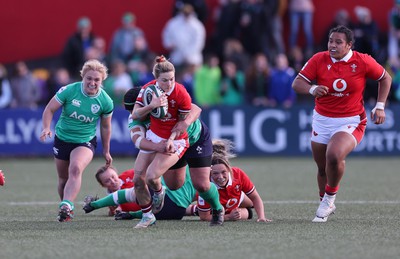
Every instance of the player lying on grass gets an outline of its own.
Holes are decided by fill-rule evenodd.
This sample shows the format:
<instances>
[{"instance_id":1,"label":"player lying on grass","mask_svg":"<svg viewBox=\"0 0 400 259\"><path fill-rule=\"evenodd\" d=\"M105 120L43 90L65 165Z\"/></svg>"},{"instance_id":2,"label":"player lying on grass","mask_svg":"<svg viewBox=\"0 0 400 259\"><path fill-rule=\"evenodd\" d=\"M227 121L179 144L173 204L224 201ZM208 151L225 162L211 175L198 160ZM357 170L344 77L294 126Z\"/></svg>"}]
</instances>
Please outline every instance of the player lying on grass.
<instances>
[{"instance_id":1,"label":"player lying on grass","mask_svg":"<svg viewBox=\"0 0 400 259\"><path fill-rule=\"evenodd\" d=\"M251 180L243 170L237 167L232 167L230 164L229 159L235 156L231 152L232 143L228 140L213 140L213 152L210 180L217 186L221 203L225 209L225 220L229 220L233 221L238 220L245 220L251 218L251 212L248 208L253 206L258 216L257 222L270 222L271 220L266 218L264 214L264 207L263 202ZM198 212L201 220L210 220L210 206L199 196L197 200Z\"/></svg>"},{"instance_id":2,"label":"player lying on grass","mask_svg":"<svg viewBox=\"0 0 400 259\"><path fill-rule=\"evenodd\" d=\"M132 169L125 171L119 175L113 166L108 167L102 166L95 175L97 180L102 187L106 188L109 195L103 198L98 199L92 196L86 196L84 203L83 210L87 213L100 208L110 207L109 215L113 215L115 211L115 220L126 219L142 219L142 212L140 207L136 202L136 196L134 190L134 170ZM171 190L166 187L166 195L163 207L161 211L155 214L156 219L161 220L179 220L186 216L194 215L196 208L192 203L196 196L196 191L192 184L188 168L187 167L185 181L182 187L177 190Z\"/></svg>"}]
</instances>

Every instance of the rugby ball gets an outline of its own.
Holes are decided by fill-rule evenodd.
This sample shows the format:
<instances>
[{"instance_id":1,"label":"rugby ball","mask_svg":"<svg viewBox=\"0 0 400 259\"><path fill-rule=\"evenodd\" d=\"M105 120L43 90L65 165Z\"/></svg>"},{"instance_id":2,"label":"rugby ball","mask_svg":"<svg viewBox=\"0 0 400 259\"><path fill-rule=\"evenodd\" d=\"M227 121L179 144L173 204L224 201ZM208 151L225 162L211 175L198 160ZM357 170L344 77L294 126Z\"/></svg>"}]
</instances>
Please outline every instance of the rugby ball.
<instances>
[{"instance_id":1,"label":"rugby ball","mask_svg":"<svg viewBox=\"0 0 400 259\"><path fill-rule=\"evenodd\" d=\"M156 97L160 97L164 92L161 88L155 85L149 85L144 89L143 96L143 103L145 106L150 105L154 92ZM153 117L161 119L165 117L167 115L168 109L168 105L164 106L161 106L154 109L150 113Z\"/></svg>"}]
</instances>

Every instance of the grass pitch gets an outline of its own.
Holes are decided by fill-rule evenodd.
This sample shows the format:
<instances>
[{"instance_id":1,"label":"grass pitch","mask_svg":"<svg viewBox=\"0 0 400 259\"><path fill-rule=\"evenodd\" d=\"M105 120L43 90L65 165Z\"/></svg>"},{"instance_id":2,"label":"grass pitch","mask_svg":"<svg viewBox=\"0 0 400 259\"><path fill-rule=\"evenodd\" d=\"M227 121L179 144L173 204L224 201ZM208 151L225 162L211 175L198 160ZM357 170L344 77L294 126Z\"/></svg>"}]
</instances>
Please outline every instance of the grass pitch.
<instances>
[{"instance_id":1,"label":"grass pitch","mask_svg":"<svg viewBox=\"0 0 400 259\"><path fill-rule=\"evenodd\" d=\"M88 194L104 196L106 192L95 182L94 173L103 162L102 158L96 158L85 172L81 191L76 202L75 218L72 222L60 223L56 221L58 198L56 187L57 178L52 158L40 159L0 159L0 167L6 175L6 185L0 188L0 258L203 258L380 258L400 258L400 200L399 196L400 176L400 162L394 158L365 158L351 157L347 159L347 169L336 201L337 211L325 224L310 223L318 205L318 194L316 182L316 168L311 158L266 158L233 158L233 165L241 167L248 173L264 201L266 216L274 221L270 223L258 223L254 220L238 222L226 222L223 227L209 227L207 222L200 222L197 217L187 217L180 221L158 221L156 226L147 229L137 230L132 228L138 221L116 221L106 215L108 210L98 210L86 215L81 209L84 196ZM134 160L126 158L114 158L114 165L121 171L133 166Z\"/></svg>"}]
</instances>

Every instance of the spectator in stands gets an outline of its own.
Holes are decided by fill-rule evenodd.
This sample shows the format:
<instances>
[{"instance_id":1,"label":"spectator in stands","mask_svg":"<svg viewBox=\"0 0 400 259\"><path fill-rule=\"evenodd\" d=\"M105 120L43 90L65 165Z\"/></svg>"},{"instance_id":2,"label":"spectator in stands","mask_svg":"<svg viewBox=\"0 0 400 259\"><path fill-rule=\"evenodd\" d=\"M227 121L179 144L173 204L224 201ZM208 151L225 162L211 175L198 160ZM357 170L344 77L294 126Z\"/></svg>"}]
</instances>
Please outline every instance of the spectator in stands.
<instances>
[{"instance_id":1,"label":"spectator in stands","mask_svg":"<svg viewBox=\"0 0 400 259\"><path fill-rule=\"evenodd\" d=\"M127 69L132 81L135 86L141 86L152 80L154 77L151 72L150 67L150 62L152 63L155 58L155 53L149 49L145 39L143 35L138 35L134 40L134 45L132 53L128 56Z\"/></svg>"},{"instance_id":2,"label":"spectator in stands","mask_svg":"<svg viewBox=\"0 0 400 259\"><path fill-rule=\"evenodd\" d=\"M211 37L211 42L210 46L211 50L215 52L218 56L221 62L223 59L224 45L226 40L238 38L238 30L239 22L238 18L240 14L240 8L241 0L219 0L219 7L215 11L213 16L215 23L215 28L214 32Z\"/></svg>"},{"instance_id":3,"label":"spectator in stands","mask_svg":"<svg viewBox=\"0 0 400 259\"><path fill-rule=\"evenodd\" d=\"M10 107L17 108L28 108L33 109L37 108L41 93L38 83L33 76L26 63L22 61L15 63L14 75L11 77L10 82L12 91L13 99Z\"/></svg>"},{"instance_id":4,"label":"spectator in stands","mask_svg":"<svg viewBox=\"0 0 400 259\"><path fill-rule=\"evenodd\" d=\"M268 80L270 72L270 67L267 56L263 53L259 53L254 56L250 65L246 72L246 95L248 101L251 105L258 106L268 106L268 96L269 82Z\"/></svg>"},{"instance_id":5,"label":"spectator in stands","mask_svg":"<svg viewBox=\"0 0 400 259\"><path fill-rule=\"evenodd\" d=\"M303 26L303 31L305 35L306 41L305 50L306 48L306 56L309 57L313 54L314 37L312 25L313 25L314 6L312 0L290 0L289 7L290 28L289 41L289 46L290 52L296 45L300 45L298 41L299 29L301 22Z\"/></svg>"},{"instance_id":6,"label":"spectator in stands","mask_svg":"<svg viewBox=\"0 0 400 259\"><path fill-rule=\"evenodd\" d=\"M147 42L146 42L144 33L141 28L136 26L136 18L134 14L130 12L123 13L121 20L122 26L116 30L112 38L110 48L110 62L112 63L115 59L121 60L126 63L128 62L130 57L134 53L135 39L140 36L144 41L144 43L147 47Z\"/></svg>"},{"instance_id":7,"label":"spectator in stands","mask_svg":"<svg viewBox=\"0 0 400 259\"><path fill-rule=\"evenodd\" d=\"M268 102L271 107L279 106L283 106L285 108L290 108L293 104L296 98L296 94L292 87L292 83L296 75L295 70L289 66L288 57L283 53L276 55L275 62L275 66L272 68L269 80Z\"/></svg>"},{"instance_id":8,"label":"spectator in stands","mask_svg":"<svg viewBox=\"0 0 400 259\"><path fill-rule=\"evenodd\" d=\"M50 75L46 83L48 94L48 98L47 103L50 101L60 88L69 84L72 83L72 79L70 77L68 70L62 67L50 71Z\"/></svg>"},{"instance_id":9,"label":"spectator in stands","mask_svg":"<svg viewBox=\"0 0 400 259\"><path fill-rule=\"evenodd\" d=\"M236 39L229 39L224 42L223 57L220 63L224 63L225 60L229 60L233 61L236 65L237 69L244 71L247 69L249 62L249 56L245 51L240 41Z\"/></svg>"},{"instance_id":10,"label":"spectator in stands","mask_svg":"<svg viewBox=\"0 0 400 259\"><path fill-rule=\"evenodd\" d=\"M398 63L396 64L391 62L391 60L388 60L386 66L387 71L392 77L392 83L391 92L388 98L389 101L393 101L400 102L400 68Z\"/></svg>"},{"instance_id":11,"label":"spectator in stands","mask_svg":"<svg viewBox=\"0 0 400 259\"><path fill-rule=\"evenodd\" d=\"M95 36L92 43L92 47L91 45L85 52L85 61L92 60L90 59L94 59L98 60L104 64L107 64L106 44L106 43L103 37Z\"/></svg>"},{"instance_id":12,"label":"spectator in stands","mask_svg":"<svg viewBox=\"0 0 400 259\"><path fill-rule=\"evenodd\" d=\"M85 61L85 52L88 48L92 46L94 35L92 32L92 25L90 19L87 17L83 17L78 20L77 25L77 29L75 33L69 37L62 53L62 59L63 65L69 72L71 76L74 80L80 78L80 69L83 65Z\"/></svg>"},{"instance_id":13,"label":"spectator in stands","mask_svg":"<svg viewBox=\"0 0 400 259\"><path fill-rule=\"evenodd\" d=\"M380 47L379 44L379 29L377 23L372 19L372 15L370 10L366 7L361 6L357 6L353 9L357 19L354 25L353 29L355 41L354 46L354 50L371 55L373 57L379 62L381 61L379 58ZM378 93L377 81L367 78L366 83L364 94L364 99L366 103L370 103L373 106L376 102L376 97Z\"/></svg>"},{"instance_id":14,"label":"spectator in stands","mask_svg":"<svg viewBox=\"0 0 400 259\"><path fill-rule=\"evenodd\" d=\"M199 20L204 24L206 23L206 20L208 16L208 9L207 4L205 0L175 0L175 3L173 9L173 16L175 16L178 14L185 4L189 4L193 6L194 12Z\"/></svg>"},{"instance_id":15,"label":"spectator in stands","mask_svg":"<svg viewBox=\"0 0 400 259\"><path fill-rule=\"evenodd\" d=\"M388 56L387 61L388 71L391 72L393 79L392 89L393 91L393 99L399 102L400 100L400 59L399 54L400 32L400 0L394 0L394 4L389 13L389 18L388 25L389 23L388 40Z\"/></svg>"},{"instance_id":16,"label":"spectator in stands","mask_svg":"<svg viewBox=\"0 0 400 259\"><path fill-rule=\"evenodd\" d=\"M379 47L379 29L377 23L373 20L371 12L367 7L359 6L355 6L354 10L357 20L353 28L355 40L354 49L360 52L368 54L377 59L378 55Z\"/></svg>"},{"instance_id":17,"label":"spectator in stands","mask_svg":"<svg viewBox=\"0 0 400 259\"><path fill-rule=\"evenodd\" d=\"M320 43L319 50L323 50L326 49L327 40L329 37L329 32L331 28L334 28L340 25L346 26L347 28L352 29L354 28L354 24L351 20L349 12L346 9L342 8L338 10L337 10L335 14L334 19L331 24L327 27L325 34L325 35Z\"/></svg>"},{"instance_id":18,"label":"spectator in stands","mask_svg":"<svg viewBox=\"0 0 400 259\"><path fill-rule=\"evenodd\" d=\"M209 53L205 55L205 63L195 72L194 77L194 99L197 104L202 107L207 107L220 104L221 100L220 88L221 78L221 70L219 66L219 59L217 55Z\"/></svg>"},{"instance_id":19,"label":"spectator in stands","mask_svg":"<svg viewBox=\"0 0 400 259\"><path fill-rule=\"evenodd\" d=\"M287 4L288 0L269 0L267 1L263 1L263 9L265 13L265 19L266 29L265 38L263 42L264 49L263 50L269 60L273 60L276 54L285 53L285 44L283 38L283 17L285 14L287 8Z\"/></svg>"},{"instance_id":20,"label":"spectator in stands","mask_svg":"<svg viewBox=\"0 0 400 259\"><path fill-rule=\"evenodd\" d=\"M400 68L399 50L400 36L400 0L394 0L394 5L391 9L389 13L389 20L388 25L389 23L388 44L388 58L389 64L396 67L396 68Z\"/></svg>"},{"instance_id":21,"label":"spectator in stands","mask_svg":"<svg viewBox=\"0 0 400 259\"><path fill-rule=\"evenodd\" d=\"M289 66L293 68L297 74L300 70L301 70L304 65L306 61L302 49L298 46L296 46L290 53L289 57L288 55L289 61ZM310 95L298 95L297 98L297 102L309 103L314 101L314 98Z\"/></svg>"},{"instance_id":22,"label":"spectator in stands","mask_svg":"<svg viewBox=\"0 0 400 259\"><path fill-rule=\"evenodd\" d=\"M206 34L205 27L195 15L193 8L190 4L185 4L178 15L168 20L162 32L162 42L164 47L169 50L172 63L174 63L178 73L184 66L189 65L197 67L201 66L203 62L202 52L205 46Z\"/></svg>"},{"instance_id":23,"label":"spectator in stands","mask_svg":"<svg viewBox=\"0 0 400 259\"><path fill-rule=\"evenodd\" d=\"M242 105L244 100L245 76L243 72L239 70L234 62L230 60L226 60L223 64L223 75L221 85L222 105Z\"/></svg>"},{"instance_id":24,"label":"spectator in stands","mask_svg":"<svg viewBox=\"0 0 400 259\"><path fill-rule=\"evenodd\" d=\"M145 39L143 35L139 35L134 39L133 44L133 48L131 53L127 57L128 63L132 61L141 61L146 62L153 61L155 57L155 53L154 53L149 49Z\"/></svg>"},{"instance_id":25,"label":"spectator in stands","mask_svg":"<svg viewBox=\"0 0 400 259\"><path fill-rule=\"evenodd\" d=\"M7 77L7 70L4 65L0 63L0 109L2 109L6 108L11 104L12 98L12 92L11 88L10 83Z\"/></svg>"},{"instance_id":26,"label":"spectator in stands","mask_svg":"<svg viewBox=\"0 0 400 259\"><path fill-rule=\"evenodd\" d=\"M134 86L142 86L153 79L154 77L150 69L150 65L149 64L150 60L131 60L130 62L129 60L127 67L127 71L131 78L132 82Z\"/></svg>"},{"instance_id":27,"label":"spectator in stands","mask_svg":"<svg viewBox=\"0 0 400 259\"><path fill-rule=\"evenodd\" d=\"M264 48L263 45L267 30L266 17L261 0L243 0L240 6L239 27L239 38L246 52L252 56L257 53L262 52Z\"/></svg>"},{"instance_id":28,"label":"spectator in stands","mask_svg":"<svg viewBox=\"0 0 400 259\"><path fill-rule=\"evenodd\" d=\"M49 94L46 83L49 78L50 74L49 70L45 68L37 68L32 70L32 75L34 79L38 86L39 93L39 97L37 103L40 106L44 106L48 103L46 102L49 98Z\"/></svg>"},{"instance_id":29,"label":"spectator in stands","mask_svg":"<svg viewBox=\"0 0 400 259\"><path fill-rule=\"evenodd\" d=\"M125 63L121 60L114 60L112 63L111 72L110 76L104 81L104 89L112 99L114 103L114 107L122 106L123 102L123 96L129 89L133 87L133 84L130 76L127 72L127 68Z\"/></svg>"},{"instance_id":30,"label":"spectator in stands","mask_svg":"<svg viewBox=\"0 0 400 259\"><path fill-rule=\"evenodd\" d=\"M192 100L192 102L195 102L194 97L194 75L195 71L199 68L194 65L188 65L184 67L180 70L180 71L176 73L176 80L181 82L185 87L186 90L189 94Z\"/></svg>"}]
</instances>

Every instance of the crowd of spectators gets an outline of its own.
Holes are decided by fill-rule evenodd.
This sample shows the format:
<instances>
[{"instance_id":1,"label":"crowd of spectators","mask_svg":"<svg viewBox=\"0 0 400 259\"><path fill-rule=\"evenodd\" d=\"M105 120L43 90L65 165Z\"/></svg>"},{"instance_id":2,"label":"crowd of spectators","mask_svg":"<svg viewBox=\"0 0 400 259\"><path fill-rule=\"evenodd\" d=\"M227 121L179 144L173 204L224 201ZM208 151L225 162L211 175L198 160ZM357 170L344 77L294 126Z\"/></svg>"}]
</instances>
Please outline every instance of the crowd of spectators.
<instances>
[{"instance_id":1,"label":"crowd of spectators","mask_svg":"<svg viewBox=\"0 0 400 259\"><path fill-rule=\"evenodd\" d=\"M136 25L136 16L130 12L124 13L121 18L121 26L115 30L108 47L104 38L94 33L92 29L93 25L89 17L82 17L77 21L76 30L67 40L60 56L60 66L46 69L35 69L31 71L25 62L17 62L10 72L0 63L0 108L35 108L45 105L59 88L79 79L79 69L87 59L97 59L106 64L110 71L109 77L104 82L104 88L113 99L115 106L122 106L122 97L126 91L134 86L140 86L152 79L151 67L156 54L164 54L175 64L177 80L185 85L194 102L203 107L219 105L241 105L246 104L256 106L289 108L296 102L310 102L312 98L297 96L291 87L292 81L307 59L317 51L326 49L329 28L343 24L354 30L356 41L355 50L369 54L386 67L393 77L393 89L389 101L400 101L400 61L399 56L400 26L400 0L394 0L394 5L389 14L389 31L387 36L382 32L373 18L373 13L367 7L357 6L353 10L341 9L334 13L331 24L321 42L315 41L312 29L314 10L313 0L219 0L219 4L214 13L210 13L205 0L176 0L170 18L160 33L163 47L168 53L154 53L149 47L144 31ZM368 81L365 93L367 101L374 103L377 89L376 82ZM288 13L288 42L284 43L283 30L283 16ZM212 19L214 26L213 33L207 33L205 24L207 19ZM299 33L304 33L304 41L299 40ZM353 12L356 19L352 21L349 12Z\"/></svg>"}]
</instances>

